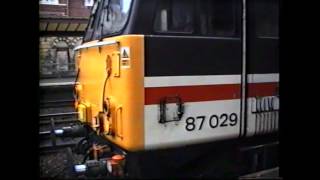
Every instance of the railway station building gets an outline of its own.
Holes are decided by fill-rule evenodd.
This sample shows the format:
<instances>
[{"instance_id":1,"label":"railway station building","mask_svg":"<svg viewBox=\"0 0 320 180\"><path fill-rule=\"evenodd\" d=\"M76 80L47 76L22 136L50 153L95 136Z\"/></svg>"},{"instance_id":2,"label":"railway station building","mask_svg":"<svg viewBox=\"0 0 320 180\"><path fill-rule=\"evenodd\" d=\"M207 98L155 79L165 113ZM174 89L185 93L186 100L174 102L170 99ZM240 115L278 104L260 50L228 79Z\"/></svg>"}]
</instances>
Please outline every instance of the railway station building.
<instances>
[{"instance_id":1,"label":"railway station building","mask_svg":"<svg viewBox=\"0 0 320 180\"><path fill-rule=\"evenodd\" d=\"M73 50L74 47L80 44L87 25L91 7L92 7L94 0L39 0L39 29L40 33L39 44L39 60L40 80L44 79L65 78L73 78L76 74Z\"/></svg>"}]
</instances>

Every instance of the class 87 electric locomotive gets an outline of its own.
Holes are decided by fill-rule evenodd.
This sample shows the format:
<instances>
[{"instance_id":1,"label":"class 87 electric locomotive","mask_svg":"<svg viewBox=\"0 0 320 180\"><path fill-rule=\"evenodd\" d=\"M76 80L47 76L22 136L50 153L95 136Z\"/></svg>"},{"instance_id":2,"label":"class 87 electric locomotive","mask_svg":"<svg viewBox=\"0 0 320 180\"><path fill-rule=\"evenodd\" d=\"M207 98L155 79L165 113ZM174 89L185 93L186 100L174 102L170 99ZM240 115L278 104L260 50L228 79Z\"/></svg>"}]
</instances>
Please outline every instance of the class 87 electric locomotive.
<instances>
[{"instance_id":1,"label":"class 87 electric locomotive","mask_svg":"<svg viewBox=\"0 0 320 180\"><path fill-rule=\"evenodd\" d=\"M76 66L78 70L75 87L76 105L80 121L88 126L100 137L126 151L139 151L168 148L194 144L263 135L277 132L279 121L279 105L278 10L278 1L274 0L159 0L96 0L93 6L83 43L75 49Z\"/></svg>"}]
</instances>

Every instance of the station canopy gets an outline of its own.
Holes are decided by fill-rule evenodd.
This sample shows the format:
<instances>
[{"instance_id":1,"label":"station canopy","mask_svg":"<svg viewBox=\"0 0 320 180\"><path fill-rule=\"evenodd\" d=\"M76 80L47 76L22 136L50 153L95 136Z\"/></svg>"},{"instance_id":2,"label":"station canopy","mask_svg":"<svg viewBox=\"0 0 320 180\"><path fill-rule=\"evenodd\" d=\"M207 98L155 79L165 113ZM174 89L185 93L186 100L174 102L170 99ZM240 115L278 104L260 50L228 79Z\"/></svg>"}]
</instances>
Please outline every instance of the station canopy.
<instances>
[{"instance_id":1,"label":"station canopy","mask_svg":"<svg viewBox=\"0 0 320 180\"><path fill-rule=\"evenodd\" d=\"M89 19L87 18L64 17L40 17L39 23L40 27L39 28L41 37L42 36L82 36L85 32L88 22Z\"/></svg>"}]
</instances>

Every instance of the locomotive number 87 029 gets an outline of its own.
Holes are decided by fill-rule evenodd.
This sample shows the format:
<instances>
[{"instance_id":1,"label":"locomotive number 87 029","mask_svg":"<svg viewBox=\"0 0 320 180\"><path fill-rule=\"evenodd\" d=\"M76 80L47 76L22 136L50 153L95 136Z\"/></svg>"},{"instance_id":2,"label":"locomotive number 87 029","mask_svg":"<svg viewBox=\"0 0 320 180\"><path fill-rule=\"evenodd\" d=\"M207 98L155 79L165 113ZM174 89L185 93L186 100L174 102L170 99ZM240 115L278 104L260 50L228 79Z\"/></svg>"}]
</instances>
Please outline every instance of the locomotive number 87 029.
<instances>
[{"instance_id":1,"label":"locomotive number 87 029","mask_svg":"<svg viewBox=\"0 0 320 180\"><path fill-rule=\"evenodd\" d=\"M228 113L224 113L220 115L218 115L214 114L210 116L205 116L205 115L193 117L187 117L185 121L186 123L185 129L188 131L200 130L204 129L202 127L207 125L208 126L213 129L220 127L236 126L238 122L238 117L236 113L226 114ZM199 127L196 127L195 121L197 120L199 120L201 121Z\"/></svg>"}]
</instances>

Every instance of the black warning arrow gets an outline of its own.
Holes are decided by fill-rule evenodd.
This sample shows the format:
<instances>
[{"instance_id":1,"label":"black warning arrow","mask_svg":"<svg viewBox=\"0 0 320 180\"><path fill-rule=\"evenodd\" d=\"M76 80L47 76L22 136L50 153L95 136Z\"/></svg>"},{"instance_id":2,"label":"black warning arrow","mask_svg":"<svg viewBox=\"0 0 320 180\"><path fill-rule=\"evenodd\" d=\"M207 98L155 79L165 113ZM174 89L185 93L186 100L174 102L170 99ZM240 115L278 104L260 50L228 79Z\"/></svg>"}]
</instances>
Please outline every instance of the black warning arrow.
<instances>
[{"instance_id":1,"label":"black warning arrow","mask_svg":"<svg viewBox=\"0 0 320 180\"><path fill-rule=\"evenodd\" d=\"M125 49L123 49L122 58L129 58L129 57Z\"/></svg>"}]
</instances>

